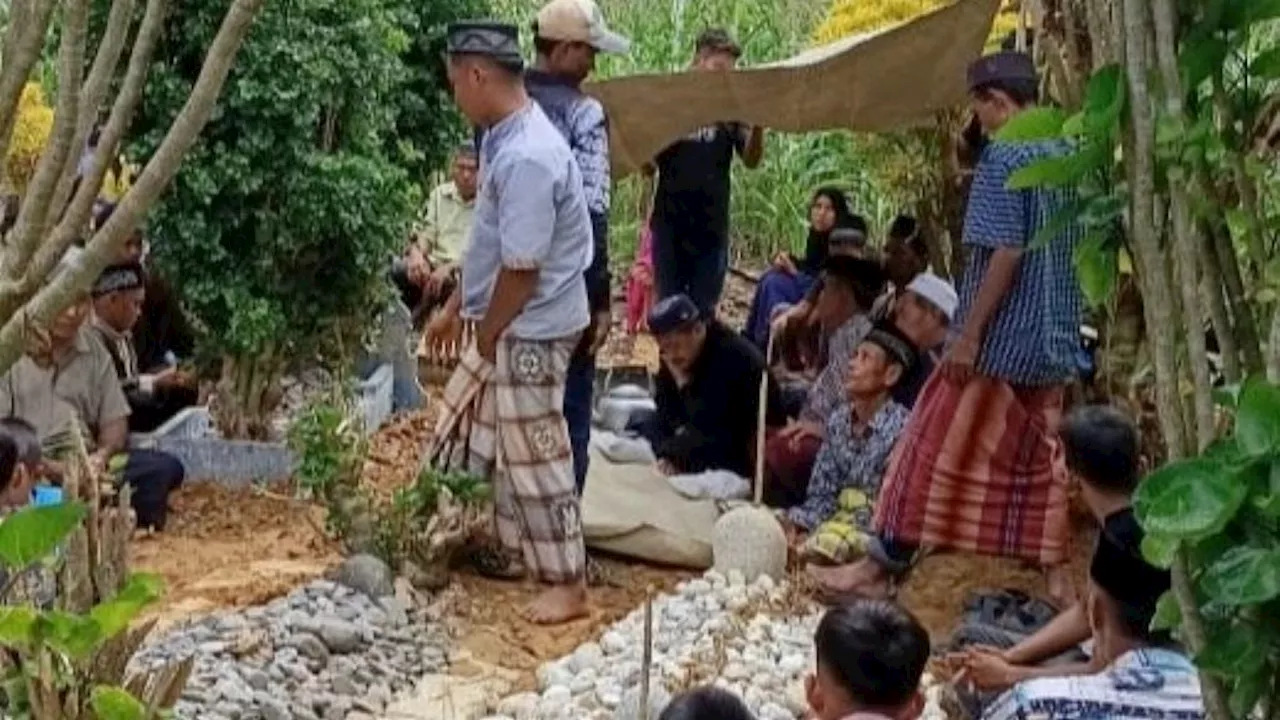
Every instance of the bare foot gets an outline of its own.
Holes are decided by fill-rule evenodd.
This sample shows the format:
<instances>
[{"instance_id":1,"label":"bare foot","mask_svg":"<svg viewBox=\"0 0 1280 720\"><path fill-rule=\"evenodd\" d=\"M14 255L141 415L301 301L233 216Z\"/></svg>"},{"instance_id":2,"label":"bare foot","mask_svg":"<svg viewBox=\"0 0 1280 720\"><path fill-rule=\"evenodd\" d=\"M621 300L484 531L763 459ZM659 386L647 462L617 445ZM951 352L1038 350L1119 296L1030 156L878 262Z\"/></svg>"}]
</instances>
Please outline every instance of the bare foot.
<instances>
[{"instance_id":1,"label":"bare foot","mask_svg":"<svg viewBox=\"0 0 1280 720\"><path fill-rule=\"evenodd\" d=\"M558 625L585 616L588 612L586 585L579 583L566 585L555 585L546 589L525 608L522 614L529 622L541 625Z\"/></svg>"},{"instance_id":2,"label":"bare foot","mask_svg":"<svg viewBox=\"0 0 1280 720\"><path fill-rule=\"evenodd\" d=\"M825 604L832 605L839 604L862 598L888 598L891 594L891 588L888 576L878 564L868 559L864 559L855 563L828 568L818 567L810 567L807 571L810 578L816 583L818 599Z\"/></svg>"}]
</instances>

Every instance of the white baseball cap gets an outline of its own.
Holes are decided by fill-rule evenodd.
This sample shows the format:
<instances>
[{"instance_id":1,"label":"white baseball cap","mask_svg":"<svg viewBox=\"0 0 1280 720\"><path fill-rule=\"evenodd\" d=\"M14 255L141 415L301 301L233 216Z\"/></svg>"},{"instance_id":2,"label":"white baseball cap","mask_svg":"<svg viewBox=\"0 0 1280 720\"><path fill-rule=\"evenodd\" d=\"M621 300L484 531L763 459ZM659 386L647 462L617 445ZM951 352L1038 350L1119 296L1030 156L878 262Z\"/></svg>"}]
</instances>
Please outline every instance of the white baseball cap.
<instances>
[{"instance_id":1,"label":"white baseball cap","mask_svg":"<svg viewBox=\"0 0 1280 720\"><path fill-rule=\"evenodd\" d=\"M631 43L629 39L609 30L605 22L603 14L595 0L550 0L538 13L536 20L536 33L538 37L548 40L567 42L579 42L587 44L601 52L616 54L625 54L629 52Z\"/></svg>"},{"instance_id":2,"label":"white baseball cap","mask_svg":"<svg viewBox=\"0 0 1280 720\"><path fill-rule=\"evenodd\" d=\"M958 296L951 283L930 272L923 272L915 277L908 285L906 290L915 294L928 301L942 312L949 322L953 322L959 301Z\"/></svg>"}]
</instances>

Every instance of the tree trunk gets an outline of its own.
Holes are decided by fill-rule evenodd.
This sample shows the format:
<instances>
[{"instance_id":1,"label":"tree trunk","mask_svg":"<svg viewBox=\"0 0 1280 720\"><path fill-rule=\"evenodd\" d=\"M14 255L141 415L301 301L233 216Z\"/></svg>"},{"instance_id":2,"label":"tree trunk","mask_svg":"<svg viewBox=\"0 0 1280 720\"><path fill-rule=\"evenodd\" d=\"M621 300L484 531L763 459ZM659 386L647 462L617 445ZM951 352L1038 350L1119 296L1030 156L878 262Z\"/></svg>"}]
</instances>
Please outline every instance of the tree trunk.
<instances>
[{"instance_id":1,"label":"tree trunk","mask_svg":"<svg viewBox=\"0 0 1280 720\"><path fill-rule=\"evenodd\" d=\"M1242 376L1239 347L1236 336L1236 330L1224 299L1224 294L1222 272L1210 236L1205 232L1201 232L1200 254L1204 276L1201 287L1223 362L1223 374L1228 383L1238 383Z\"/></svg>"},{"instance_id":2,"label":"tree trunk","mask_svg":"<svg viewBox=\"0 0 1280 720\"><path fill-rule=\"evenodd\" d=\"M1229 306L1233 313L1237 344L1240 349L1244 375L1262 371L1263 365L1261 337L1257 320L1253 310L1248 301L1242 273L1225 218L1219 215L1209 227L1209 238L1222 271L1223 283Z\"/></svg>"},{"instance_id":3,"label":"tree trunk","mask_svg":"<svg viewBox=\"0 0 1280 720\"><path fill-rule=\"evenodd\" d=\"M37 272L43 259L52 270L62 253L54 253L54 245L69 244L84 223L68 214L55 229L53 238L42 236L31 267L23 272L35 277L39 290L19 307L0 315L0 373L6 372L23 353L30 328L43 326L70 304L76 294L89 286L97 276L118 254L120 247L170 182L213 111L232 64L255 17L265 0L234 0L210 47L200 74L185 105L176 118L158 149L105 225L97 230L79 261L65 273L44 284L48 271ZM130 71L126 76L126 85L112 110L130 107L127 81L137 65L144 80L150 52L140 36L130 61ZM79 191L73 204L87 216L101 183L103 162L95 160L96 184L86 178L81 189L89 198L86 203ZM9 73L12 68L6 65L0 73L0 129L13 118L4 116ZM0 296L15 291L11 283L0 283ZM157 0L148 3L148 10L163 4ZM7 143L9 132L0 133Z\"/></svg>"},{"instance_id":4,"label":"tree trunk","mask_svg":"<svg viewBox=\"0 0 1280 720\"><path fill-rule=\"evenodd\" d=\"M245 439L263 441L275 440L272 424L272 416L281 399L280 382L284 368L277 359L272 348L255 355L242 357L226 356L223 361L222 371L212 409L217 427L222 437L229 439Z\"/></svg>"}]
</instances>

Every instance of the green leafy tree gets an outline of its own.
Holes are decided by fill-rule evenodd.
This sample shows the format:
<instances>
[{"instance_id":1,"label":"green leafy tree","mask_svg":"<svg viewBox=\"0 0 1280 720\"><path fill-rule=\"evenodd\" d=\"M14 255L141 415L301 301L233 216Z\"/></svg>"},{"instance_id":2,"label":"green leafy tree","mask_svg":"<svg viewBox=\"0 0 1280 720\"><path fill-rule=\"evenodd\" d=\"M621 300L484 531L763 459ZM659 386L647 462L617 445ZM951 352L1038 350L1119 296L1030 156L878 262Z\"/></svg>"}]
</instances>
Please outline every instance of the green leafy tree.
<instances>
[{"instance_id":1,"label":"green leafy tree","mask_svg":"<svg viewBox=\"0 0 1280 720\"><path fill-rule=\"evenodd\" d=\"M406 240L417 194L410 178L440 160L461 127L446 102L433 45L455 5L398 0L279 0L268 4L229 81L223 104L149 223L158 263L171 277L204 331L200 354L206 362L221 362L217 420L225 437L267 437L268 417L279 397L278 380L294 360L348 361L385 301L387 261ZM157 131L176 113L195 77L199 57L221 9L218 0L191 2L169 20L137 125L139 155L145 155L158 139Z\"/></svg>"}]
</instances>

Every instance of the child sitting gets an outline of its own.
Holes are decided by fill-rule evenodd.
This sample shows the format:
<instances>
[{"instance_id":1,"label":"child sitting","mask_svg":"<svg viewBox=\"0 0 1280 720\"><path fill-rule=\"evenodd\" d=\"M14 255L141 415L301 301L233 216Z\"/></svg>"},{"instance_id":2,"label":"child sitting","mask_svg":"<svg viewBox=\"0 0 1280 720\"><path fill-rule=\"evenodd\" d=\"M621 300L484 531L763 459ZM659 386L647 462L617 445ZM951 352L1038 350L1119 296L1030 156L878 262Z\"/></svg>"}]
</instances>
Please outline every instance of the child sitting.
<instances>
[{"instance_id":1,"label":"child sitting","mask_svg":"<svg viewBox=\"0 0 1280 720\"><path fill-rule=\"evenodd\" d=\"M896 604L888 601L860 600L831 610L822 619L815 634L816 672L808 678L806 685L807 700L814 720L905 720L918 717L925 706L919 685L931 651L928 633L910 613Z\"/></svg>"}]
</instances>

